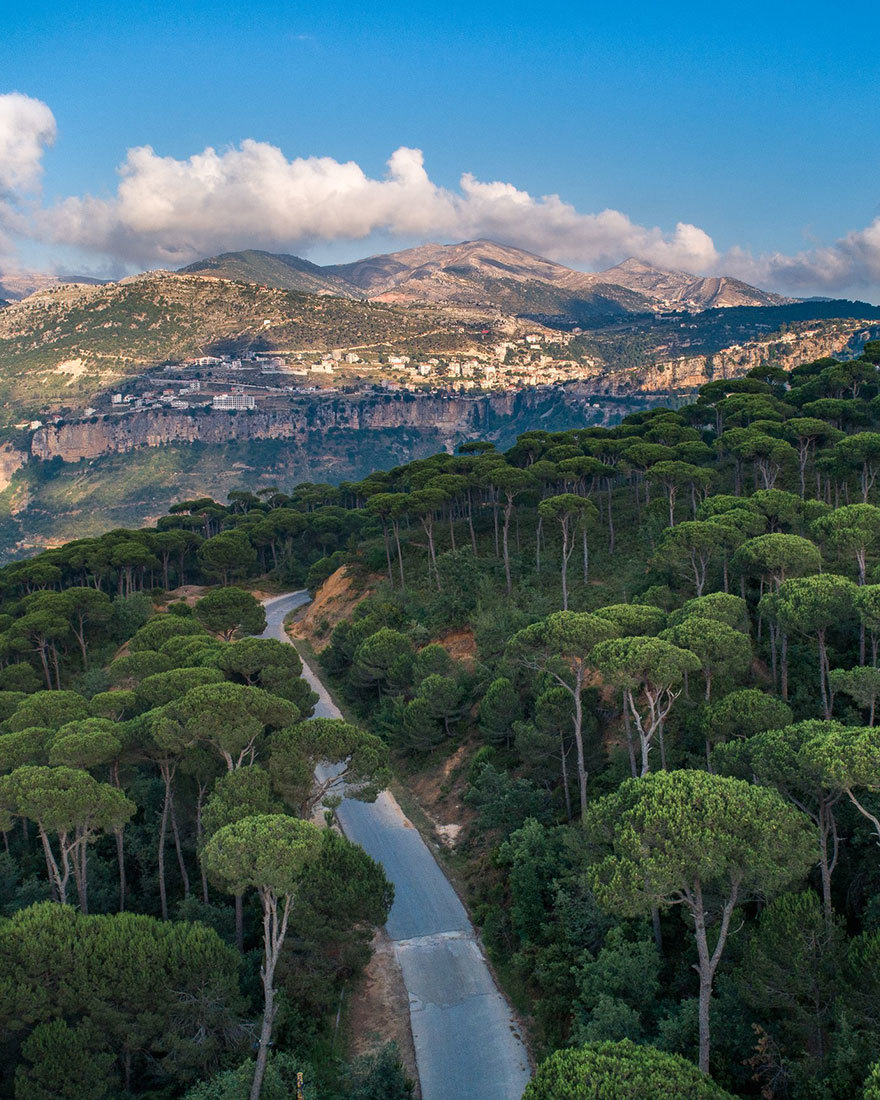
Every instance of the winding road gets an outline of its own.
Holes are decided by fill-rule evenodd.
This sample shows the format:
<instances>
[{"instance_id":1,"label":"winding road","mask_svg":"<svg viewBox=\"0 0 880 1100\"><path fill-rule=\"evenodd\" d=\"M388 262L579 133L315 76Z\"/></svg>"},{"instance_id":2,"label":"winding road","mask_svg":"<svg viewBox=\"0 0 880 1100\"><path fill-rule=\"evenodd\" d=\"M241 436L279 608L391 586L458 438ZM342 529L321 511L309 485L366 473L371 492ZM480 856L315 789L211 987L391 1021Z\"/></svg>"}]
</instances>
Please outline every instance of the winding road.
<instances>
[{"instance_id":1,"label":"winding road","mask_svg":"<svg viewBox=\"0 0 880 1100\"><path fill-rule=\"evenodd\" d=\"M464 907L421 836L384 791L373 804L344 799L336 814L347 837L382 864L395 889L395 899L386 925L409 997L411 1025L423 1100L520 1100L531 1073L527 1053L508 1004L494 982ZM268 626L263 636L290 642L282 624L287 613L309 602L308 592L302 591L265 601ZM313 670L304 661L302 674L319 697L314 715L334 718L342 716Z\"/></svg>"}]
</instances>

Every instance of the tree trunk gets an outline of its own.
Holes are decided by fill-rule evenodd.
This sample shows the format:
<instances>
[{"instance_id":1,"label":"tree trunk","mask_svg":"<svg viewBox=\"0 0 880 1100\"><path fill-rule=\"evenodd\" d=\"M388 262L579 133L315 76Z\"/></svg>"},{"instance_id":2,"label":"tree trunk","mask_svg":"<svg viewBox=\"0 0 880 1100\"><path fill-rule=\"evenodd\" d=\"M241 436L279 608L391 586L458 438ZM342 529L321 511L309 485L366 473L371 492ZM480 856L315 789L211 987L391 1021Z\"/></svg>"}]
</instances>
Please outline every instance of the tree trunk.
<instances>
[{"instance_id":1,"label":"tree trunk","mask_svg":"<svg viewBox=\"0 0 880 1100\"><path fill-rule=\"evenodd\" d=\"M632 778L636 778L638 774L630 717L625 698L623 700L623 712L625 732L627 741L627 746Z\"/></svg>"},{"instance_id":2,"label":"tree trunk","mask_svg":"<svg viewBox=\"0 0 880 1100\"><path fill-rule=\"evenodd\" d=\"M467 515L470 538L473 552L475 557L477 556L477 545L475 532L473 522L473 510L471 490L467 490Z\"/></svg>"},{"instance_id":3,"label":"tree trunk","mask_svg":"<svg viewBox=\"0 0 880 1100\"><path fill-rule=\"evenodd\" d=\"M651 913L653 934L656 948L661 955L663 954L663 943L662 928L660 920L660 913L658 907L653 907Z\"/></svg>"},{"instance_id":4,"label":"tree trunk","mask_svg":"<svg viewBox=\"0 0 880 1100\"><path fill-rule=\"evenodd\" d=\"M581 693L583 681L583 669L579 667L576 674L574 696L574 734L576 750L579 796L582 823L586 819L587 809L587 775L585 763L582 729L583 718Z\"/></svg>"},{"instance_id":5,"label":"tree trunk","mask_svg":"<svg viewBox=\"0 0 880 1100\"><path fill-rule=\"evenodd\" d=\"M780 661L781 667L781 695L783 699L787 701L788 697L788 657L787 634L783 631L781 637L781 657Z\"/></svg>"},{"instance_id":6,"label":"tree trunk","mask_svg":"<svg viewBox=\"0 0 880 1100\"><path fill-rule=\"evenodd\" d=\"M831 877L837 853L829 860L828 845L828 839L833 827L833 819L829 820L832 812L824 801L820 805L818 824L819 824L820 858L819 864L822 890L823 908L827 930L831 933L833 925L833 911L831 895Z\"/></svg>"},{"instance_id":7,"label":"tree trunk","mask_svg":"<svg viewBox=\"0 0 880 1100\"><path fill-rule=\"evenodd\" d=\"M589 551L587 538L586 525L582 527L582 542L583 564L583 582L585 586L589 583Z\"/></svg>"},{"instance_id":8,"label":"tree trunk","mask_svg":"<svg viewBox=\"0 0 880 1100\"><path fill-rule=\"evenodd\" d=\"M688 904L694 923L698 957L699 991L698 1013L699 1027L699 1068L705 1074L709 1075L710 1061L710 1007L715 973L726 943L731 916L738 896L739 881L731 883L731 892L725 902L714 950L710 954L701 885L697 882L695 888L689 896Z\"/></svg>"},{"instance_id":9,"label":"tree trunk","mask_svg":"<svg viewBox=\"0 0 880 1100\"><path fill-rule=\"evenodd\" d=\"M609 554L614 554L615 548L615 532L612 505L612 495L611 478L606 478L607 488L607 507L609 530Z\"/></svg>"},{"instance_id":10,"label":"tree trunk","mask_svg":"<svg viewBox=\"0 0 880 1100\"><path fill-rule=\"evenodd\" d=\"M710 1008L713 982L711 975L706 975L701 965L700 970L698 1018L699 1024L699 1053L698 1064L701 1071L705 1074L709 1075L710 1053Z\"/></svg>"},{"instance_id":11,"label":"tree trunk","mask_svg":"<svg viewBox=\"0 0 880 1100\"><path fill-rule=\"evenodd\" d=\"M160 912L163 920L168 920L167 896L165 874L165 848L170 798L170 776L163 770L163 778L165 782L165 791L158 838L158 859L157 857L160 903Z\"/></svg>"},{"instance_id":12,"label":"tree trunk","mask_svg":"<svg viewBox=\"0 0 880 1100\"><path fill-rule=\"evenodd\" d=\"M123 835L123 830L120 828L115 831L115 837L119 882L119 912L125 911L126 891L126 876Z\"/></svg>"},{"instance_id":13,"label":"tree trunk","mask_svg":"<svg viewBox=\"0 0 880 1100\"><path fill-rule=\"evenodd\" d=\"M502 535L502 544L506 583L506 590L508 595L512 594L512 585L509 552L509 531L510 521L513 509L513 502L512 498L508 498L505 505Z\"/></svg>"},{"instance_id":14,"label":"tree trunk","mask_svg":"<svg viewBox=\"0 0 880 1100\"><path fill-rule=\"evenodd\" d=\"M572 818L571 800L569 786L567 760L567 751L563 732L560 735L560 743L562 778L563 788L566 810L566 818L569 823Z\"/></svg>"},{"instance_id":15,"label":"tree trunk","mask_svg":"<svg viewBox=\"0 0 880 1100\"><path fill-rule=\"evenodd\" d=\"M196 807L196 843L197 851L201 852L201 842L203 833L202 824L202 816L204 797L207 790L207 783L203 784L200 781L198 789L198 795ZM209 897L207 876L203 865L201 859L199 859L200 874L202 889L202 900L206 906L209 902Z\"/></svg>"},{"instance_id":16,"label":"tree trunk","mask_svg":"<svg viewBox=\"0 0 880 1100\"><path fill-rule=\"evenodd\" d=\"M276 1009L274 983L274 973L285 937L291 902L290 896L285 897L283 911L279 922L278 901L267 891L261 891L264 914L264 961L261 970L261 977L264 993L264 1009L258 1051L250 1094L250 1100L259 1100L266 1067Z\"/></svg>"},{"instance_id":17,"label":"tree trunk","mask_svg":"<svg viewBox=\"0 0 880 1100\"><path fill-rule=\"evenodd\" d=\"M563 610L568 610L567 564L568 566L569 552L568 546L569 540L569 534L567 525L563 525L562 529L563 537L562 570L561 569Z\"/></svg>"},{"instance_id":18,"label":"tree trunk","mask_svg":"<svg viewBox=\"0 0 880 1100\"><path fill-rule=\"evenodd\" d=\"M87 842L85 837L81 837L79 843L79 850L74 853L74 870L80 908L83 914L88 915L87 867Z\"/></svg>"},{"instance_id":19,"label":"tree trunk","mask_svg":"<svg viewBox=\"0 0 880 1100\"><path fill-rule=\"evenodd\" d=\"M823 708L823 712L825 720L830 720L831 716L831 707L827 684L826 670L827 662L823 631L818 631L819 653L819 666L821 699Z\"/></svg>"},{"instance_id":20,"label":"tree trunk","mask_svg":"<svg viewBox=\"0 0 880 1100\"><path fill-rule=\"evenodd\" d=\"M174 805L173 791L170 800L170 818L176 853L184 889L184 897L188 897L190 893L190 882L182 850Z\"/></svg>"},{"instance_id":21,"label":"tree trunk","mask_svg":"<svg viewBox=\"0 0 880 1100\"><path fill-rule=\"evenodd\" d=\"M393 576L389 541L387 524L383 521L383 538L386 555L387 570L389 579L389 583L393 586Z\"/></svg>"}]
</instances>

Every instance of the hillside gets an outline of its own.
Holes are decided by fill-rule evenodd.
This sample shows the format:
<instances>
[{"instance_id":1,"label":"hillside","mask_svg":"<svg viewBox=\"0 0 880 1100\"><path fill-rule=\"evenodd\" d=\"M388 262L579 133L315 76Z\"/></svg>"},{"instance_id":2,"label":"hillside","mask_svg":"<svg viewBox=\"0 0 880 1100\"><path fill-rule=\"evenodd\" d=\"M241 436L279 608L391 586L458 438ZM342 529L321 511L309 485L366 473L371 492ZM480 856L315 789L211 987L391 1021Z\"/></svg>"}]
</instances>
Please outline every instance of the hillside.
<instances>
[{"instance_id":1,"label":"hillside","mask_svg":"<svg viewBox=\"0 0 880 1100\"><path fill-rule=\"evenodd\" d=\"M293 255L271 253L258 250L246 250L241 252L224 254L195 262L182 269L180 273L215 277L225 279L258 283L266 286L307 294L331 294L343 297L363 297L349 283L317 265Z\"/></svg>"}]
</instances>

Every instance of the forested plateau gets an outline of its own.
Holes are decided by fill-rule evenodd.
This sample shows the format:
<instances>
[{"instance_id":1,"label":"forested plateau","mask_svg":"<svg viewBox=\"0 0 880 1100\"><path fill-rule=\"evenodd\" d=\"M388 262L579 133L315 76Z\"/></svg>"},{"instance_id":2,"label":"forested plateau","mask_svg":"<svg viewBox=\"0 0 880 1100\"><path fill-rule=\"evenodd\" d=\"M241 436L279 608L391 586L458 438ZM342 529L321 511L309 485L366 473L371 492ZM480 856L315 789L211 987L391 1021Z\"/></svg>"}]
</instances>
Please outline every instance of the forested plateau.
<instances>
[{"instance_id":1,"label":"forested plateau","mask_svg":"<svg viewBox=\"0 0 880 1100\"><path fill-rule=\"evenodd\" d=\"M0 1066L0 1097L226 1100L294 1095L299 1072L310 1100L412 1096L400 1053L388 1045L351 1059L340 993L357 986L394 894L381 869L334 828L335 799L314 782L314 765L327 760L344 768L348 796L369 800L390 783L438 849L472 914L499 979L526 1026L536 1067L526 1100L762 1097L783 1100L876 1100L880 1095L880 724L880 342L868 342L856 360L817 359L786 370L769 364L703 385L691 405L633 411L617 425L522 433L507 451L481 440L342 484L303 483L285 493L270 485L179 501L150 528L109 530L0 568ZM318 719L296 648L265 638L261 595L304 587L316 595L312 610L291 630L341 702L347 720Z\"/></svg>"}]
</instances>

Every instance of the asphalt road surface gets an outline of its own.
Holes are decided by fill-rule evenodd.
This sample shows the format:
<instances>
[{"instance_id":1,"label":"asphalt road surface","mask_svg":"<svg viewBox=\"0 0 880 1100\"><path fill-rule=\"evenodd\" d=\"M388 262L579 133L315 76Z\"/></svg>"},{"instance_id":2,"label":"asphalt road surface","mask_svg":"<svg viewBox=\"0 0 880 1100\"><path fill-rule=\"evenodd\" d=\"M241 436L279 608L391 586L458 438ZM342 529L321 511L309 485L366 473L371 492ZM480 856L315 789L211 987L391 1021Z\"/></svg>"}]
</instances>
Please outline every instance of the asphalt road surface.
<instances>
[{"instance_id":1,"label":"asphalt road surface","mask_svg":"<svg viewBox=\"0 0 880 1100\"><path fill-rule=\"evenodd\" d=\"M404 817L395 801L383 793L373 805L344 799L337 812L344 833L382 864L396 891L386 928L393 943L409 996L411 1024L423 1100L520 1100L530 1075L527 1054L509 1007L493 980L464 907L417 830ZM287 640L282 621L290 611L310 601L305 590L265 602L268 626L264 636ZM314 714L321 717L342 717L311 668L304 663L303 674L319 697Z\"/></svg>"}]
</instances>

